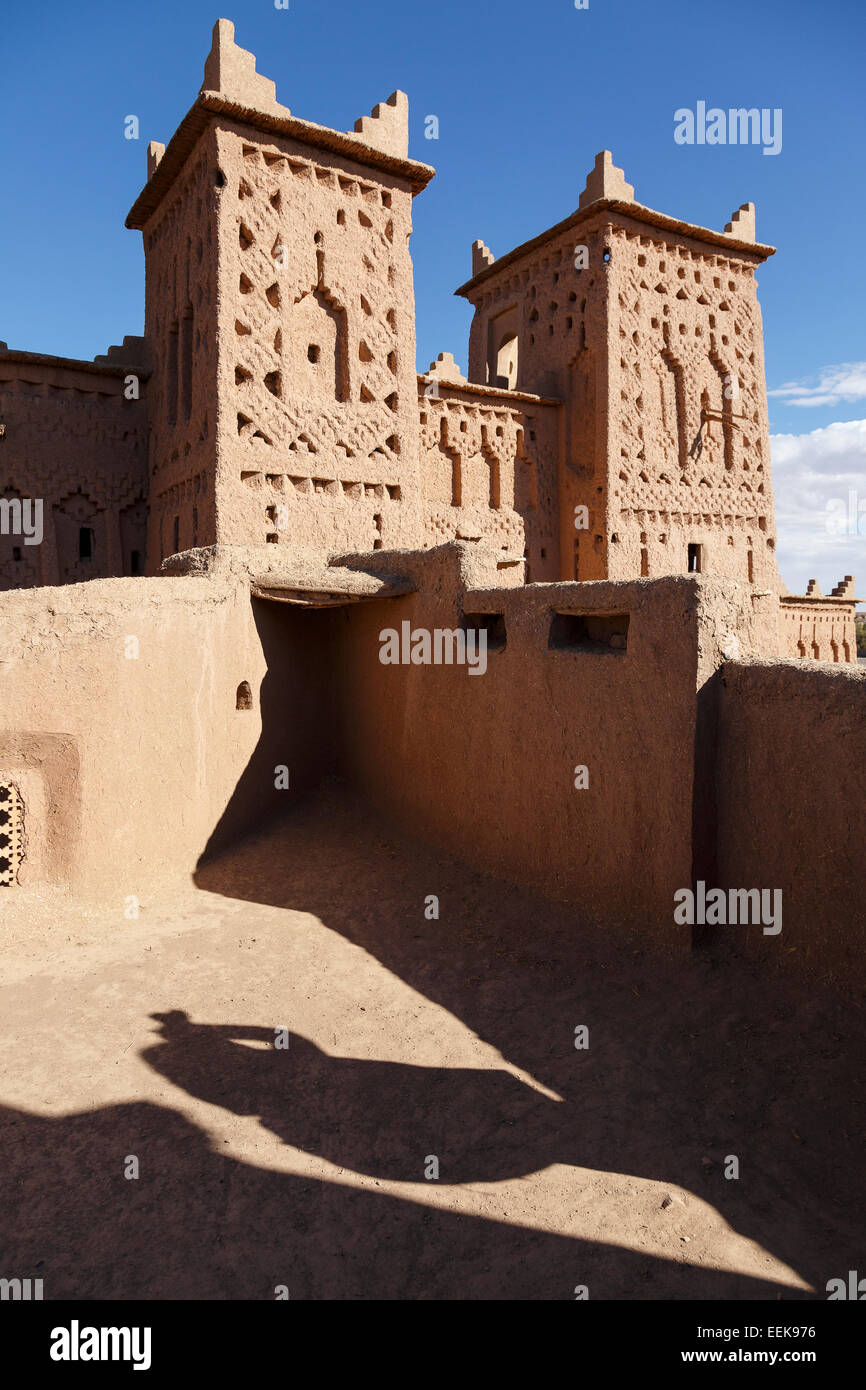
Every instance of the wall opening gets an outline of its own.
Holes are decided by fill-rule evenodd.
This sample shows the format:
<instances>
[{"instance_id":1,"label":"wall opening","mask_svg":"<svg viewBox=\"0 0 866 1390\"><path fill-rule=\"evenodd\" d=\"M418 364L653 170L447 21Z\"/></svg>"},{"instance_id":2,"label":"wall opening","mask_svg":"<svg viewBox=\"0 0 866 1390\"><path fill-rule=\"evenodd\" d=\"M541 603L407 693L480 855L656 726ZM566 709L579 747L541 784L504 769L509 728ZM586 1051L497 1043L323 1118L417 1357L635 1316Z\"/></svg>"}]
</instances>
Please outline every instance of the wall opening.
<instances>
[{"instance_id":1,"label":"wall opening","mask_svg":"<svg viewBox=\"0 0 866 1390\"><path fill-rule=\"evenodd\" d=\"M516 305L500 313L490 320L488 329L487 376L489 384L511 390L516 389L518 373L518 310Z\"/></svg>"},{"instance_id":2,"label":"wall opening","mask_svg":"<svg viewBox=\"0 0 866 1390\"><path fill-rule=\"evenodd\" d=\"M140 498L120 510L121 551L123 571L128 574L140 575L144 573L147 544L147 526L148 506L144 499Z\"/></svg>"},{"instance_id":3,"label":"wall opening","mask_svg":"<svg viewBox=\"0 0 866 1390\"><path fill-rule=\"evenodd\" d=\"M94 533L92 528L88 527L79 527L79 560L89 560L93 558L94 548Z\"/></svg>"},{"instance_id":4,"label":"wall opening","mask_svg":"<svg viewBox=\"0 0 866 1390\"><path fill-rule=\"evenodd\" d=\"M602 653L624 654L627 648L629 621L629 614L578 614L553 610L552 614L548 642L549 649Z\"/></svg>"},{"instance_id":5,"label":"wall opening","mask_svg":"<svg viewBox=\"0 0 866 1390\"><path fill-rule=\"evenodd\" d=\"M511 390L516 388L518 364L518 338L516 333L505 335L498 346L496 361L494 385Z\"/></svg>"},{"instance_id":6,"label":"wall opening","mask_svg":"<svg viewBox=\"0 0 866 1390\"><path fill-rule=\"evenodd\" d=\"M238 685L236 693L236 709L245 711L253 709L253 701L251 688L249 682L244 680Z\"/></svg>"},{"instance_id":7,"label":"wall opening","mask_svg":"<svg viewBox=\"0 0 866 1390\"><path fill-rule=\"evenodd\" d=\"M701 573L703 569L703 547L699 544L691 543L688 546L687 561L687 568L689 573Z\"/></svg>"},{"instance_id":8,"label":"wall opening","mask_svg":"<svg viewBox=\"0 0 866 1390\"><path fill-rule=\"evenodd\" d=\"M504 650L507 644L507 634L504 614L496 613L467 613L462 614L461 627L466 631L474 629L479 632L483 631L487 634L486 645L487 652Z\"/></svg>"}]
</instances>

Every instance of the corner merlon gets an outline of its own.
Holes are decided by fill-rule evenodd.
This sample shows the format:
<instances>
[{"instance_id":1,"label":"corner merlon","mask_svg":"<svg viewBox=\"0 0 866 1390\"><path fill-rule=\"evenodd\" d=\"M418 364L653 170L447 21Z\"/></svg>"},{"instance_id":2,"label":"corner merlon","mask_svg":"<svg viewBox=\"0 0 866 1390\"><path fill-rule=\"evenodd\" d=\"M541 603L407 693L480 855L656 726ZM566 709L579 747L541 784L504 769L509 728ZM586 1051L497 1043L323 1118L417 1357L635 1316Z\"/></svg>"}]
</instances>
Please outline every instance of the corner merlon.
<instances>
[{"instance_id":1,"label":"corner merlon","mask_svg":"<svg viewBox=\"0 0 866 1390\"><path fill-rule=\"evenodd\" d=\"M625 179L624 171L613 164L612 153L606 149L597 154L594 167L587 177L585 189L580 196L578 206L581 210L597 200L603 199L634 202L634 188Z\"/></svg>"},{"instance_id":2,"label":"corner merlon","mask_svg":"<svg viewBox=\"0 0 866 1390\"><path fill-rule=\"evenodd\" d=\"M472 274L473 278L482 271L495 262L495 257L482 240L477 240L472 243Z\"/></svg>"},{"instance_id":3,"label":"corner merlon","mask_svg":"<svg viewBox=\"0 0 866 1390\"><path fill-rule=\"evenodd\" d=\"M435 361L430 363L428 371L425 375L428 379L432 377L444 382L457 383L466 383L466 378L462 373L451 352L440 352Z\"/></svg>"},{"instance_id":4,"label":"corner merlon","mask_svg":"<svg viewBox=\"0 0 866 1390\"><path fill-rule=\"evenodd\" d=\"M152 141L148 144L147 153L147 181L149 182L160 162L165 152L165 145L156 141Z\"/></svg>"},{"instance_id":5,"label":"corner merlon","mask_svg":"<svg viewBox=\"0 0 866 1390\"><path fill-rule=\"evenodd\" d=\"M407 94L398 89L393 92L385 102L374 106L369 116L360 117L354 124L353 133L370 146L396 158L407 159L409 150L409 103Z\"/></svg>"},{"instance_id":6,"label":"corner merlon","mask_svg":"<svg viewBox=\"0 0 866 1390\"><path fill-rule=\"evenodd\" d=\"M832 590L831 596L836 598L853 599L855 585L853 575L846 575Z\"/></svg>"},{"instance_id":7,"label":"corner merlon","mask_svg":"<svg viewBox=\"0 0 866 1390\"><path fill-rule=\"evenodd\" d=\"M212 47L205 64L202 92L214 92L242 106L285 115L291 114L288 108L279 104L276 99L275 83L256 72L256 58L252 53L239 47L234 40L234 24L227 19L218 19L214 26Z\"/></svg>"},{"instance_id":8,"label":"corner merlon","mask_svg":"<svg viewBox=\"0 0 866 1390\"><path fill-rule=\"evenodd\" d=\"M738 210L734 212L730 221L726 225L724 230L726 235L730 235L742 241L752 242L756 241L756 211L754 203L749 202L740 206Z\"/></svg>"}]
</instances>

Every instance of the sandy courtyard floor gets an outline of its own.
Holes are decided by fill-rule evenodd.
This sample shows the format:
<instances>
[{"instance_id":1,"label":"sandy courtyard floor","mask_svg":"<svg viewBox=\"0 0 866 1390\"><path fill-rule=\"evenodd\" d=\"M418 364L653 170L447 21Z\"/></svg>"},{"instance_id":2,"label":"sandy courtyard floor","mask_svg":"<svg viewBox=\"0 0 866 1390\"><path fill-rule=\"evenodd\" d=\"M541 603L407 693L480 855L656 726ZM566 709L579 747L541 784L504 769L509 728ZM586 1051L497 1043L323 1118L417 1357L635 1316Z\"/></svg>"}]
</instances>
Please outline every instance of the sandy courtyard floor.
<instances>
[{"instance_id":1,"label":"sandy courtyard floor","mask_svg":"<svg viewBox=\"0 0 866 1390\"><path fill-rule=\"evenodd\" d=\"M805 983L734 958L716 963L706 954L670 959L586 932L575 914L491 881L406 839L335 785L290 819L144 903L137 921L117 910L97 913L18 890L3 890L0 1046L0 1276L43 1277L45 1297L269 1299L284 1285L293 1299L573 1299L579 1285L594 1299L824 1298L826 1281L863 1266L864 1033L862 1011ZM439 920L425 918L425 898L439 896ZM724 1177L728 1154L739 1158L739 1179ZM579 1026L589 1028L588 1050L573 1045ZM274 1047L277 1028L289 1029L289 1047Z\"/></svg>"}]
</instances>

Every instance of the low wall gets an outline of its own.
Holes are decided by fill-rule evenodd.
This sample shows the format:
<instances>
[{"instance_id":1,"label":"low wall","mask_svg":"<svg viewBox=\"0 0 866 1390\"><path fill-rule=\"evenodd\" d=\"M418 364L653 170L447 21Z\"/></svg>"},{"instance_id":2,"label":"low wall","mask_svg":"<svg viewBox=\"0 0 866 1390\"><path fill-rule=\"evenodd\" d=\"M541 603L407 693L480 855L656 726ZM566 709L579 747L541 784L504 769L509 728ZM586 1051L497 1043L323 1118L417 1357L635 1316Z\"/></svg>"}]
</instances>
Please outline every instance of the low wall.
<instances>
[{"instance_id":1,"label":"low wall","mask_svg":"<svg viewBox=\"0 0 866 1390\"><path fill-rule=\"evenodd\" d=\"M771 959L784 956L790 965L802 961L809 971L847 986L866 984L866 821L864 783L866 772L866 673L856 668L779 660L728 663L721 669L717 788L720 886L781 888L784 922L779 936L765 935L759 926L743 933L747 948Z\"/></svg>"},{"instance_id":2,"label":"low wall","mask_svg":"<svg viewBox=\"0 0 866 1390\"><path fill-rule=\"evenodd\" d=\"M17 878L21 887L64 881L84 897L140 896L162 879L193 871L200 855L223 844L332 769L328 684L323 678L327 629L311 615L251 600L247 582L164 578L107 581L6 594L0 601L0 780L14 781L23 796L26 855ZM237 687L246 680L251 690L251 709L237 710ZM274 769L279 763L289 767L289 790L276 789Z\"/></svg>"},{"instance_id":3,"label":"low wall","mask_svg":"<svg viewBox=\"0 0 866 1390\"><path fill-rule=\"evenodd\" d=\"M691 882L698 637L701 621L701 591L696 581L684 578L624 583L536 584L523 588L476 588L457 547L446 547L416 561L422 586L415 595L344 611L336 627L344 735L342 761L365 793L420 834L486 871L575 904L577 920L619 921L685 945L687 934L673 925L673 892ZM486 673L471 676L465 666L381 664L380 631L389 628L456 628L462 608L470 613L501 614L506 645L489 651ZM553 612L591 616L587 625L561 623L550 641ZM575 788L575 768L587 767L588 787Z\"/></svg>"},{"instance_id":4,"label":"low wall","mask_svg":"<svg viewBox=\"0 0 866 1390\"><path fill-rule=\"evenodd\" d=\"M122 579L5 594L0 599L0 784L13 783L24 802L25 856L17 876L20 889L66 882L80 897L125 901L184 873L336 770L349 776L370 800L414 832L481 870L575 905L575 921L626 927L657 943L685 950L692 932L674 921L675 893L703 879L709 887L782 889L783 929L778 937L754 928L714 928L714 943L730 941L845 984L866 983L862 894L866 856L862 779L866 756L866 672L841 665L755 658L766 647L777 609L731 582L685 576L625 582L522 584L510 556L458 543L428 551L349 558L346 563L414 578L417 590L399 597L312 611L251 599L245 569L201 578ZM464 664L384 664L382 634L391 629L400 646L411 633L486 629L489 643L483 674ZM289 769L288 789L274 785L278 766Z\"/></svg>"}]
</instances>

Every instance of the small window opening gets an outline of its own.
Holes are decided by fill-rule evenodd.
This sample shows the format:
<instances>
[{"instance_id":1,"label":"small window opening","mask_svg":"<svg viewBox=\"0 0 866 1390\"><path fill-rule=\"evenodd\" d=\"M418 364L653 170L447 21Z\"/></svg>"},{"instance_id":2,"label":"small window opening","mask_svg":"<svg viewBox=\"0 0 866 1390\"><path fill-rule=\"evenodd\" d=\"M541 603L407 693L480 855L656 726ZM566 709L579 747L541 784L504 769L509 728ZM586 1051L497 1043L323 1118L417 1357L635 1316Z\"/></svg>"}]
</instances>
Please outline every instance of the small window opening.
<instances>
[{"instance_id":1,"label":"small window opening","mask_svg":"<svg viewBox=\"0 0 866 1390\"><path fill-rule=\"evenodd\" d=\"M464 613L460 624L464 631L474 630L486 632L486 651L499 651L505 649L507 642L507 634L504 614L496 613Z\"/></svg>"},{"instance_id":2,"label":"small window opening","mask_svg":"<svg viewBox=\"0 0 866 1390\"><path fill-rule=\"evenodd\" d=\"M141 555L139 550L132 550L130 556L130 575L141 575Z\"/></svg>"},{"instance_id":3,"label":"small window opening","mask_svg":"<svg viewBox=\"0 0 866 1390\"><path fill-rule=\"evenodd\" d=\"M94 533L92 529L88 527L79 527L79 560L88 560L93 558L93 549Z\"/></svg>"},{"instance_id":4,"label":"small window opening","mask_svg":"<svg viewBox=\"0 0 866 1390\"><path fill-rule=\"evenodd\" d=\"M689 544L687 566L689 573L702 573L702 546L699 544Z\"/></svg>"},{"instance_id":5,"label":"small window opening","mask_svg":"<svg viewBox=\"0 0 866 1390\"><path fill-rule=\"evenodd\" d=\"M601 653L623 654L626 650L629 624L629 614L579 614L553 611L552 615L548 643L549 649Z\"/></svg>"},{"instance_id":6,"label":"small window opening","mask_svg":"<svg viewBox=\"0 0 866 1390\"><path fill-rule=\"evenodd\" d=\"M309 344L307 351L308 360L312 363L318 363L320 356L320 346L313 344Z\"/></svg>"},{"instance_id":7,"label":"small window opening","mask_svg":"<svg viewBox=\"0 0 866 1390\"><path fill-rule=\"evenodd\" d=\"M242 681L237 688L236 697L236 710L251 710L253 706L252 694L250 684L246 681Z\"/></svg>"}]
</instances>

